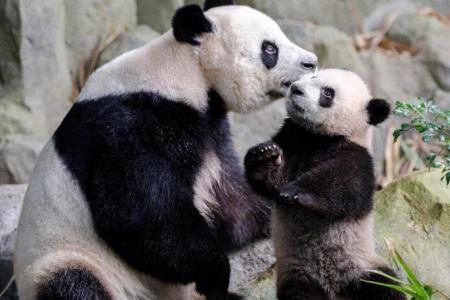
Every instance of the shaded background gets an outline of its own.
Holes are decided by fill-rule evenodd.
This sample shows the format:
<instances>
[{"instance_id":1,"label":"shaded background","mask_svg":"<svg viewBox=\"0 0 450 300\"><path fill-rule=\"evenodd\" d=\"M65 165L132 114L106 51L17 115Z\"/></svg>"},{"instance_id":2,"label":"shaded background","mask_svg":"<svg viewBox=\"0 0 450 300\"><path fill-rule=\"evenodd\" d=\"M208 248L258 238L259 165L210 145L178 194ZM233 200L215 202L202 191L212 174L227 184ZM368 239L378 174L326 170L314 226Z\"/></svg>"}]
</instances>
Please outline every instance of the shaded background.
<instances>
[{"instance_id":1,"label":"shaded background","mask_svg":"<svg viewBox=\"0 0 450 300\"><path fill-rule=\"evenodd\" d=\"M41 149L73 103L89 75L98 67L124 52L147 43L169 29L172 16L176 8L186 3L201 3L204 1L160 0L0 0L0 290L9 279L15 228L22 197L26 184ZM289 38L302 47L318 54L322 67L339 67L356 71L368 82L375 96L385 98L393 103L397 100L413 101L419 97L433 100L443 107L450 109L450 0L416 0L406 1L384 0L240 0L239 4L247 4L264 12L276 19ZM429 243L436 240L424 226L437 226L438 241L433 253L425 258L415 249L415 260L424 262L421 271L431 273L425 276L442 287L446 281L450 287L450 250L447 255L443 249L450 247L450 234L441 228L450 228L450 203L439 200L445 192L438 187L421 187L425 179L413 184L413 189L428 190L437 195L418 196L436 199L430 204L431 216L426 225L414 219L409 209L416 207L408 197L400 215L405 216L405 224L413 223L410 227ZM422 156L428 150L418 137L411 136L393 145L391 134L397 120L393 117L390 122L377 129L374 141L374 149L380 186L385 186L395 178L426 167ZM267 108L249 115L230 115L237 149L241 155L251 146L268 138L280 125L285 114L283 101L279 101ZM265 244L258 249L261 258L255 262L255 254L237 258L233 266L246 277L251 269L272 264L274 259L267 254L270 248ZM433 277L433 269L425 270L426 265L432 266L441 265L446 271L438 271L439 279ZM234 289L240 288L253 277L234 279ZM396 189L387 195L397 194ZM393 210L387 209L384 216ZM399 215L390 215L394 220Z\"/></svg>"}]
</instances>

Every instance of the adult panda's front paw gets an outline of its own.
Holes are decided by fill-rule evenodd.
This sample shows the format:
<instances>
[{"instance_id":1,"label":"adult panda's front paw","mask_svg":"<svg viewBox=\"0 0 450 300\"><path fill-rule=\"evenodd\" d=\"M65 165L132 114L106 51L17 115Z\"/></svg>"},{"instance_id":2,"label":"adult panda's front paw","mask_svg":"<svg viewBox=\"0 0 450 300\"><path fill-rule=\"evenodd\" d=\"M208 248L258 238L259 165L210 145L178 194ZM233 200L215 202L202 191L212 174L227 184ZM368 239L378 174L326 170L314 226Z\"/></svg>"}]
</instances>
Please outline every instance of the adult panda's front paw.
<instances>
[{"instance_id":1,"label":"adult panda's front paw","mask_svg":"<svg viewBox=\"0 0 450 300\"><path fill-rule=\"evenodd\" d=\"M246 167L266 166L270 166L275 167L282 165L283 161L282 149L275 143L271 141L262 143L250 148L246 155L244 162Z\"/></svg>"}]
</instances>

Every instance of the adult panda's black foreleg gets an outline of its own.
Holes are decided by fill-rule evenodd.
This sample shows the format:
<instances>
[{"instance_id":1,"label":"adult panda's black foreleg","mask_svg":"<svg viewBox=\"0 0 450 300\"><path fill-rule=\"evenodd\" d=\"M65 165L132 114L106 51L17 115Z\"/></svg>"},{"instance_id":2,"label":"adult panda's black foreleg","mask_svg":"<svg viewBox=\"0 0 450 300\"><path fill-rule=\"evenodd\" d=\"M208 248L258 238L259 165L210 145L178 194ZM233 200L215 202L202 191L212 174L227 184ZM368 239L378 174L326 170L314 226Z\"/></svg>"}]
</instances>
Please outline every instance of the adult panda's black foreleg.
<instances>
[{"instance_id":1,"label":"adult panda's black foreleg","mask_svg":"<svg viewBox=\"0 0 450 300\"><path fill-rule=\"evenodd\" d=\"M37 300L83 300L87 299L100 300L111 300L111 297L106 290L95 276L87 270L80 268L70 268L54 273L51 278L44 282L38 289Z\"/></svg>"},{"instance_id":2,"label":"adult panda's black foreleg","mask_svg":"<svg viewBox=\"0 0 450 300\"><path fill-rule=\"evenodd\" d=\"M406 300L406 296L399 292L391 289L366 282L366 281L370 281L382 283L387 284L395 284L394 281L383 276L375 273L367 273L367 274L358 279L353 280L343 291L342 294L346 299L353 300L358 300L362 299L369 300ZM379 267L377 270L387 274L393 277L397 277L396 276L395 272L391 269L387 267Z\"/></svg>"}]
</instances>

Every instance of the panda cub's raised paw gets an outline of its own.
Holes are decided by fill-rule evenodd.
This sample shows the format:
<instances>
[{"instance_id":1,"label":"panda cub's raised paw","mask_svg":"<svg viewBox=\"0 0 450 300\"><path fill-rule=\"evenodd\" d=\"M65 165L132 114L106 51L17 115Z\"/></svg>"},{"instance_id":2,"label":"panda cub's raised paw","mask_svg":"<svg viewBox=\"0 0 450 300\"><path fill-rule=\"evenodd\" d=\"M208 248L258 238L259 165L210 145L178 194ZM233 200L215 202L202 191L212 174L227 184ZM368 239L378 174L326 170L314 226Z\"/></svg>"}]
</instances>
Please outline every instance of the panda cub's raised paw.
<instances>
[{"instance_id":1,"label":"panda cub's raised paw","mask_svg":"<svg viewBox=\"0 0 450 300\"><path fill-rule=\"evenodd\" d=\"M275 143L271 141L259 144L249 149L245 158L245 166L261 166L269 164L275 166L280 166L283 161L281 148Z\"/></svg>"}]
</instances>

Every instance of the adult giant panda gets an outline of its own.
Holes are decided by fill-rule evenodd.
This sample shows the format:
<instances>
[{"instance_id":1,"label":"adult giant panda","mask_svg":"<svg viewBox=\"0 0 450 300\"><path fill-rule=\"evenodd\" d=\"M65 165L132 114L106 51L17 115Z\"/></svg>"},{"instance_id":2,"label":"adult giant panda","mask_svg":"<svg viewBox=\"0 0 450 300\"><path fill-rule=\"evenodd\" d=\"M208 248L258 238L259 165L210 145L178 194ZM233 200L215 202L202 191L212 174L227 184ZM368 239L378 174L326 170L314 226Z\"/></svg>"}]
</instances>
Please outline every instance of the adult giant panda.
<instances>
[{"instance_id":1,"label":"adult giant panda","mask_svg":"<svg viewBox=\"0 0 450 300\"><path fill-rule=\"evenodd\" d=\"M173 30L142 48L127 53L101 68L91 76L75 104L42 152L28 187L18 230L15 260L15 277L21 299L189 299L194 283L197 292L209 299L226 299L230 270L227 254L269 234L269 205L249 188L237 161L230 138L227 111L245 112L254 110L285 94L289 83L316 68L317 56L291 43L272 19L248 7L227 5L229 1L206 1L205 12L197 5L187 5L178 10L173 19Z\"/></svg>"}]
</instances>

